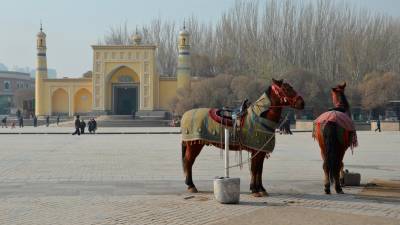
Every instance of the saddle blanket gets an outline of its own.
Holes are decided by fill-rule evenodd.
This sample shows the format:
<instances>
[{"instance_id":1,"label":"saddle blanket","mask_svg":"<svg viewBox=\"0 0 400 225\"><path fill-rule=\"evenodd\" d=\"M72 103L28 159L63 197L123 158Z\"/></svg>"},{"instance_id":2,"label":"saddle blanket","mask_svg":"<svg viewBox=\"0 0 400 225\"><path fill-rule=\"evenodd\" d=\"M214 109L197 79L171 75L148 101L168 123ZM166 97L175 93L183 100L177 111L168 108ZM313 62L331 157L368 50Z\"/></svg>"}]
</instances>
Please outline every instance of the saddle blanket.
<instances>
[{"instance_id":1,"label":"saddle blanket","mask_svg":"<svg viewBox=\"0 0 400 225\"><path fill-rule=\"evenodd\" d=\"M332 110L334 111L328 111L322 114L314 121L313 128L313 132L312 136L315 138L317 137L322 138L322 133L325 126L328 122L334 122L339 126L337 131L339 136L339 141L346 146L352 149L358 145L356 130L353 122L349 116L345 113L338 111Z\"/></svg>"},{"instance_id":2,"label":"saddle blanket","mask_svg":"<svg viewBox=\"0 0 400 225\"><path fill-rule=\"evenodd\" d=\"M275 145L275 138L274 133L277 123L270 121L258 116L249 109L248 113L242 121L243 122L240 127L236 127L227 126L230 132L230 145L236 146L240 145L250 149L268 152L272 152ZM215 144L224 143L224 126L210 117L209 113L211 109L209 108L199 108L187 111L183 116L181 122L182 140L190 143L198 141L205 142L205 144Z\"/></svg>"}]
</instances>

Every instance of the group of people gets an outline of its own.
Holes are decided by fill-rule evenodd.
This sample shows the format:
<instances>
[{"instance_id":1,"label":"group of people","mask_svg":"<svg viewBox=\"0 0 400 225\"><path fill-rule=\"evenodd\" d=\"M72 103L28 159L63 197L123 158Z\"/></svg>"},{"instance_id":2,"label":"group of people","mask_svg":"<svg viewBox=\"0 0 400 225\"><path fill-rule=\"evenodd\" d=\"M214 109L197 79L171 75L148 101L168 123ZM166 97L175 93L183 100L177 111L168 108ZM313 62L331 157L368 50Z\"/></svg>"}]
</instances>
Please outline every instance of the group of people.
<instances>
[{"instance_id":1,"label":"group of people","mask_svg":"<svg viewBox=\"0 0 400 225\"><path fill-rule=\"evenodd\" d=\"M16 127L16 123L18 120L18 126L21 128L25 127L24 126L24 120L23 116L17 116L17 119L15 120L11 120L11 122L8 122L8 117L6 116L2 119L1 123L2 128L8 128L8 123L12 129ZM36 115L32 115L33 128L38 126L38 119ZM47 115L45 119L46 123L47 128L50 124L50 117L48 116ZM57 116L57 125L58 125L60 120L59 116Z\"/></svg>"},{"instance_id":2,"label":"group of people","mask_svg":"<svg viewBox=\"0 0 400 225\"><path fill-rule=\"evenodd\" d=\"M97 129L97 123L95 119L94 118L90 118L89 122L86 125L86 123L83 119L81 120L79 115L76 115L75 123L75 132L71 134L74 135L80 135L85 133L85 129L87 125L89 133L95 133Z\"/></svg>"}]
</instances>

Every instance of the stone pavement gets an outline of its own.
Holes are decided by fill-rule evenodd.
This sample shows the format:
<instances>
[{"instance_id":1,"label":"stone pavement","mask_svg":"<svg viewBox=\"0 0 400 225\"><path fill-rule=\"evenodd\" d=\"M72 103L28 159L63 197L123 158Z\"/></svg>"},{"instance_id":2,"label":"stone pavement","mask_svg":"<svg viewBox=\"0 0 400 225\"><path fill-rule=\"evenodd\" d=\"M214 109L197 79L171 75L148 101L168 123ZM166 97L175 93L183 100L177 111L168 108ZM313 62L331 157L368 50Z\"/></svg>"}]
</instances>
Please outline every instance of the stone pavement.
<instances>
[{"instance_id":1,"label":"stone pavement","mask_svg":"<svg viewBox=\"0 0 400 225\"><path fill-rule=\"evenodd\" d=\"M265 198L253 198L248 195L249 174L247 165L242 169L233 168L230 175L241 178L241 203L237 205L222 205L215 202L212 196L212 177L223 175L223 162L220 158L220 151L212 147L206 147L200 155L194 166L194 182L203 193L193 195L186 193L183 181L179 144L180 136L175 134L159 134L87 135L78 137L70 135L24 135L6 134L0 135L0 224L207 224L223 222L241 215L246 216L268 207L305 208L358 215L372 216L387 221L400 221L400 202L396 200L390 201L363 197L356 195L361 188L345 188L346 195L335 195L327 196L322 193L322 171L318 147L311 137L311 133L297 133L292 136L284 136L278 135L276 148L271 158L266 161L264 168L264 182L272 197ZM345 159L345 166L351 171L361 172L363 184L374 178L400 180L400 136L400 132L359 132L360 147L356 149L353 156L349 151ZM231 161L235 162L236 153L231 153Z\"/></svg>"}]
</instances>

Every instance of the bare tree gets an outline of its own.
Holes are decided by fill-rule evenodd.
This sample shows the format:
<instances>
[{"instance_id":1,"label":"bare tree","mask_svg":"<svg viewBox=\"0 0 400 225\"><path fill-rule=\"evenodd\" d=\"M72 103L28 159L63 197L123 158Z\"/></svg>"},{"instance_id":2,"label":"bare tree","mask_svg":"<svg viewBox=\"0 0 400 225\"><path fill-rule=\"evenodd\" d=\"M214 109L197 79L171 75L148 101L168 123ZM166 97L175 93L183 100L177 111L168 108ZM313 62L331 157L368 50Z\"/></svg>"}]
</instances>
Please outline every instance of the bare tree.
<instances>
[{"instance_id":1,"label":"bare tree","mask_svg":"<svg viewBox=\"0 0 400 225\"><path fill-rule=\"evenodd\" d=\"M220 74L229 74L235 76L251 76L260 79L268 79L282 75L287 72L299 69L315 74L316 78L330 85L340 81L346 80L350 86L355 87L361 82L366 74L374 71L400 73L400 18L395 18L382 14L375 14L362 8L357 8L345 2L326 0L321 0L304 2L291 0L268 0L264 3L254 0L238 0L233 3L231 8L222 13L220 18L214 23L203 23L195 17L186 18L187 28L191 34L192 68L192 75L211 77ZM153 43L157 45L157 63L159 73L164 76L175 76L177 61L177 42L178 32L182 27L173 21L165 21L158 18L139 29L146 43ZM104 39L105 44L130 44L129 36L134 32L129 32L126 23L111 29ZM313 104L323 104L322 100L316 99ZM300 74L298 79L308 79ZM356 87L353 95L357 96Z\"/></svg>"}]
</instances>

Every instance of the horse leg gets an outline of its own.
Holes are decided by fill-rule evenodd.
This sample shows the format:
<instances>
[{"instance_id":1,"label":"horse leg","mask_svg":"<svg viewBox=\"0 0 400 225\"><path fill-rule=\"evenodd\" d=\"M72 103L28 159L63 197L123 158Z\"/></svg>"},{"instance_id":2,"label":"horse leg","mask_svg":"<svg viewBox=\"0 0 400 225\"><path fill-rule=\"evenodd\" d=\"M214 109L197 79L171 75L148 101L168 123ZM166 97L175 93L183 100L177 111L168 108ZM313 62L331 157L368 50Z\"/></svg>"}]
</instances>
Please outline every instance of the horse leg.
<instances>
[{"instance_id":1,"label":"horse leg","mask_svg":"<svg viewBox=\"0 0 400 225\"><path fill-rule=\"evenodd\" d=\"M340 171L338 171L337 174L334 175L335 183L335 189L336 193L340 194L344 194L344 193L341 186L340 177Z\"/></svg>"},{"instance_id":2,"label":"horse leg","mask_svg":"<svg viewBox=\"0 0 400 225\"><path fill-rule=\"evenodd\" d=\"M336 193L340 194L344 194L343 190L342 189L342 184L344 184L344 182L341 182L341 177L343 177L343 160L345 153L345 151L346 149L342 147L343 148L340 148L339 154L340 154L338 158L339 159L338 166L339 169L338 170L335 179L335 187Z\"/></svg>"},{"instance_id":3,"label":"horse leg","mask_svg":"<svg viewBox=\"0 0 400 225\"><path fill-rule=\"evenodd\" d=\"M344 166L342 162L341 166L339 179L340 183L340 184L343 188L345 186L344 179Z\"/></svg>"},{"instance_id":4,"label":"horse leg","mask_svg":"<svg viewBox=\"0 0 400 225\"><path fill-rule=\"evenodd\" d=\"M264 152L260 152L260 159L259 164L260 166L258 174L258 177L257 177L259 181L260 189L260 194L263 196L267 196L269 195L266 190L263 186L262 181L263 166L265 159L266 153Z\"/></svg>"},{"instance_id":5,"label":"horse leg","mask_svg":"<svg viewBox=\"0 0 400 225\"><path fill-rule=\"evenodd\" d=\"M324 177L324 190L326 194L331 194L330 187L330 183L329 172L328 165L326 160L325 159L323 163Z\"/></svg>"},{"instance_id":6,"label":"horse leg","mask_svg":"<svg viewBox=\"0 0 400 225\"><path fill-rule=\"evenodd\" d=\"M202 149L204 145L202 144L194 144L190 145L187 143L182 143L182 158L183 168L185 175L185 183L188 187L188 192L193 193L198 193L197 189L194 184L192 178L192 167L194 163L197 156L198 156Z\"/></svg>"},{"instance_id":7,"label":"horse leg","mask_svg":"<svg viewBox=\"0 0 400 225\"><path fill-rule=\"evenodd\" d=\"M252 153L251 168L251 178L250 189L254 197L261 197L263 196L259 193L261 192L260 186L259 171L260 167L259 156L256 151L253 151ZM255 155L256 154L258 155Z\"/></svg>"}]
</instances>

